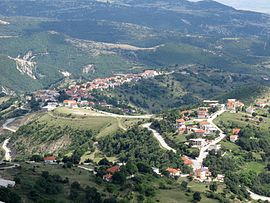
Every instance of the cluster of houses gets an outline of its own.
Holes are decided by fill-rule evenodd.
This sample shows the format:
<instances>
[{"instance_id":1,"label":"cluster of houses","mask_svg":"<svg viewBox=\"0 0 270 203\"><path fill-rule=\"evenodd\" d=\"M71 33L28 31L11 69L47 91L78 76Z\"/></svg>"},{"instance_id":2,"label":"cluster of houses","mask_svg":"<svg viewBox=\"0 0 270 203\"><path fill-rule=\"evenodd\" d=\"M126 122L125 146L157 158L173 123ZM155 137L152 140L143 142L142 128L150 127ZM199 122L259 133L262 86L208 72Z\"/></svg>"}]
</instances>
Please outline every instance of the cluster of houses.
<instances>
[{"instance_id":1,"label":"cluster of houses","mask_svg":"<svg viewBox=\"0 0 270 203\"><path fill-rule=\"evenodd\" d=\"M122 85L126 83L136 82L142 79L146 79L151 78L162 74L160 72L153 70L147 70L142 73L138 74L119 74L111 77L105 78L98 78L92 81L93 82L88 82L80 85L76 84L70 85L66 91L66 92L72 99L77 100L81 98L87 99L91 99L93 97L89 93L94 90L102 90L100 91L110 88L114 88Z\"/></svg>"},{"instance_id":2,"label":"cluster of houses","mask_svg":"<svg viewBox=\"0 0 270 203\"><path fill-rule=\"evenodd\" d=\"M210 135L215 135L215 134L218 130L206 120L204 120L196 122L193 121L191 122L182 118L178 119L176 121L177 130L179 135L188 134L192 134L196 136L196 138L193 138L189 140L189 144L193 145L191 146L193 147L200 148L205 146L208 142L206 138Z\"/></svg>"},{"instance_id":3,"label":"cluster of houses","mask_svg":"<svg viewBox=\"0 0 270 203\"><path fill-rule=\"evenodd\" d=\"M264 99L260 98L255 101L255 106L259 108L265 108L266 106L270 106L270 99Z\"/></svg>"},{"instance_id":4,"label":"cluster of houses","mask_svg":"<svg viewBox=\"0 0 270 203\"><path fill-rule=\"evenodd\" d=\"M236 109L241 109L245 106L244 103L241 102L241 101L234 99L228 99L227 102L227 110L234 113L238 110Z\"/></svg>"},{"instance_id":5,"label":"cluster of houses","mask_svg":"<svg viewBox=\"0 0 270 203\"><path fill-rule=\"evenodd\" d=\"M58 102L58 98L60 95L58 91L54 90L41 90L34 92L33 95L36 100L39 100L45 103L52 102ZM31 99L30 97L29 99Z\"/></svg>"},{"instance_id":6,"label":"cluster of houses","mask_svg":"<svg viewBox=\"0 0 270 203\"><path fill-rule=\"evenodd\" d=\"M254 105L249 106L246 110L247 113L251 114L256 113L254 112L258 109L262 109L265 108L270 107L270 99L263 99L261 98L256 100Z\"/></svg>"},{"instance_id":7,"label":"cluster of houses","mask_svg":"<svg viewBox=\"0 0 270 203\"><path fill-rule=\"evenodd\" d=\"M54 109L59 105L58 100L60 95L58 91L54 90L41 90L34 92L30 95L25 95L24 98L26 101L26 103L20 109L31 110L28 104L33 100L37 101L40 103L40 107L41 107L44 109L49 111Z\"/></svg>"},{"instance_id":8,"label":"cluster of houses","mask_svg":"<svg viewBox=\"0 0 270 203\"><path fill-rule=\"evenodd\" d=\"M200 182L212 182L210 181L218 182L222 182L224 181L224 177L223 175L219 175L215 178L214 179L211 177L212 175L208 167L206 167L202 166L202 167L195 170L194 173L195 174L183 174L179 168L174 168L168 167L166 170L166 171L170 177L189 177L187 176L193 177L194 180ZM185 166L186 165L192 167L193 163L191 159L186 156L182 156L181 158ZM153 172L155 172L160 175L160 173L158 173L155 171Z\"/></svg>"}]
</instances>

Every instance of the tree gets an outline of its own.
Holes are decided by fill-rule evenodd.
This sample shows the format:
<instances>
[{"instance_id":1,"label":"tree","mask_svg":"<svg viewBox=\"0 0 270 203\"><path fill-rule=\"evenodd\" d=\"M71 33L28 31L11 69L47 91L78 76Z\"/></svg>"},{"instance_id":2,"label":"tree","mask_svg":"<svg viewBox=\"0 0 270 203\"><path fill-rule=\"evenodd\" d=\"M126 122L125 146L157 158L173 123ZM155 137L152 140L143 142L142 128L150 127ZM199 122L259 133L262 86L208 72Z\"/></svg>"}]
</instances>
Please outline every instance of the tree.
<instances>
[{"instance_id":1,"label":"tree","mask_svg":"<svg viewBox=\"0 0 270 203\"><path fill-rule=\"evenodd\" d=\"M88 203L98 203L102 202L101 196L99 192L98 192L96 188L87 186L85 190L85 192L86 196L85 194L86 202Z\"/></svg>"},{"instance_id":2,"label":"tree","mask_svg":"<svg viewBox=\"0 0 270 203\"><path fill-rule=\"evenodd\" d=\"M267 166L267 170L270 171L270 163L268 163Z\"/></svg>"},{"instance_id":3,"label":"tree","mask_svg":"<svg viewBox=\"0 0 270 203\"><path fill-rule=\"evenodd\" d=\"M144 173L151 173L152 171L151 167L148 165L144 163L140 162L137 164L137 165L139 172Z\"/></svg>"},{"instance_id":4,"label":"tree","mask_svg":"<svg viewBox=\"0 0 270 203\"><path fill-rule=\"evenodd\" d=\"M61 90L60 92L59 90L59 94L60 94L58 98L59 103L60 102L64 102L62 101L69 99L69 97L66 92L65 90Z\"/></svg>"},{"instance_id":5,"label":"tree","mask_svg":"<svg viewBox=\"0 0 270 203\"><path fill-rule=\"evenodd\" d=\"M193 201L196 202L200 202L201 200L201 193L199 192L195 192L193 195Z\"/></svg>"},{"instance_id":6,"label":"tree","mask_svg":"<svg viewBox=\"0 0 270 203\"><path fill-rule=\"evenodd\" d=\"M188 183L185 181L184 180L181 184L181 188L185 190L187 189Z\"/></svg>"},{"instance_id":7,"label":"tree","mask_svg":"<svg viewBox=\"0 0 270 203\"><path fill-rule=\"evenodd\" d=\"M111 164L111 162L106 158L101 159L98 163L98 165L103 166L110 166Z\"/></svg>"},{"instance_id":8,"label":"tree","mask_svg":"<svg viewBox=\"0 0 270 203\"><path fill-rule=\"evenodd\" d=\"M8 188L2 188L1 186L0 191L0 201L2 201L8 203L19 203L21 202L21 198L17 193L13 192Z\"/></svg>"},{"instance_id":9,"label":"tree","mask_svg":"<svg viewBox=\"0 0 270 203\"><path fill-rule=\"evenodd\" d=\"M79 195L78 191L74 189L71 188L69 196L70 199L73 200L73 201L78 199Z\"/></svg>"},{"instance_id":10,"label":"tree","mask_svg":"<svg viewBox=\"0 0 270 203\"><path fill-rule=\"evenodd\" d=\"M42 171L42 172L41 176L46 179L50 178L49 177L49 172L47 171Z\"/></svg>"},{"instance_id":11,"label":"tree","mask_svg":"<svg viewBox=\"0 0 270 203\"><path fill-rule=\"evenodd\" d=\"M210 190L214 192L217 191L218 186L217 183L215 183L215 182L210 185Z\"/></svg>"},{"instance_id":12,"label":"tree","mask_svg":"<svg viewBox=\"0 0 270 203\"><path fill-rule=\"evenodd\" d=\"M113 183L118 184L123 184L126 180L126 175L122 172L116 172L115 174L114 172L112 179L113 177Z\"/></svg>"},{"instance_id":13,"label":"tree","mask_svg":"<svg viewBox=\"0 0 270 203\"><path fill-rule=\"evenodd\" d=\"M137 173L138 171L138 170L137 166L130 161L128 161L125 168L128 174L132 175L133 174Z\"/></svg>"},{"instance_id":14,"label":"tree","mask_svg":"<svg viewBox=\"0 0 270 203\"><path fill-rule=\"evenodd\" d=\"M32 98L29 102L30 107L33 111L37 111L41 109L40 108L39 101L38 101L34 98Z\"/></svg>"},{"instance_id":15,"label":"tree","mask_svg":"<svg viewBox=\"0 0 270 203\"><path fill-rule=\"evenodd\" d=\"M104 199L103 203L117 203L117 200L114 198L107 198L109 199Z\"/></svg>"},{"instance_id":16,"label":"tree","mask_svg":"<svg viewBox=\"0 0 270 203\"><path fill-rule=\"evenodd\" d=\"M31 156L30 161L40 162L43 161L43 157L40 155L39 155L35 154L37 155L32 155L32 158Z\"/></svg>"},{"instance_id":17,"label":"tree","mask_svg":"<svg viewBox=\"0 0 270 203\"><path fill-rule=\"evenodd\" d=\"M79 190L80 188L80 183L76 181L71 184L71 188Z\"/></svg>"}]
</instances>

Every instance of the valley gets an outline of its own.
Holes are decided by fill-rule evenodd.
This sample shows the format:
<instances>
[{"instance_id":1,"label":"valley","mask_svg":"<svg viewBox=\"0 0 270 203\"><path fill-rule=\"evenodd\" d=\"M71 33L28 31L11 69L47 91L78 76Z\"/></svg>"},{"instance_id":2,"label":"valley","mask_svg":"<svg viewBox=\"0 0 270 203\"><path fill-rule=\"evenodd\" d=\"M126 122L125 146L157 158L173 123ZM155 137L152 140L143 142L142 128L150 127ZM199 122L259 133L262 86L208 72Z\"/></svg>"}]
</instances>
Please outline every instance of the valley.
<instances>
[{"instance_id":1,"label":"valley","mask_svg":"<svg viewBox=\"0 0 270 203\"><path fill-rule=\"evenodd\" d=\"M79 0L0 0L0 202L11 203L153 203L242 203L266 203L270 197L270 68L270 15L251 11L238 10L211 0L196 1L178 0Z\"/></svg>"}]
</instances>

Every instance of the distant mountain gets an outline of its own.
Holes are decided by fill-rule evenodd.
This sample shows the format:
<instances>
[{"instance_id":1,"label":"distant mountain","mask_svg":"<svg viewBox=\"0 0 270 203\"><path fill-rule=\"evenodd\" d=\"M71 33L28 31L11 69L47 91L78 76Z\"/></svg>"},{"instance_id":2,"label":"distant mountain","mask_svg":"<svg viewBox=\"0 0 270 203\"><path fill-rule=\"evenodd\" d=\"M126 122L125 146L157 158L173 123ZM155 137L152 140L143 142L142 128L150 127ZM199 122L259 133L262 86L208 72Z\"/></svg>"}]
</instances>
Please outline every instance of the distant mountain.
<instances>
[{"instance_id":1,"label":"distant mountain","mask_svg":"<svg viewBox=\"0 0 270 203\"><path fill-rule=\"evenodd\" d=\"M210 0L197 2L193 2L182 0L118 0L106 1L84 0L77 1L55 0L26 0L22 1L12 0L1 0L0 5L0 20L9 24L0 24L0 57L1 61L0 68L0 86L17 91L31 91L35 89L47 87L69 75L76 78L82 77L86 79L111 75L116 73L138 71L132 67L153 68L172 68L176 64L198 64L233 72L244 73L256 73L258 77L267 76L270 53L270 42L269 38L270 30L270 16L256 12L240 11L228 6ZM127 49L122 46L104 46L103 42L111 44L134 45L135 49ZM91 67L91 72L84 73L85 67ZM139 49L143 47L156 47L153 49ZM28 58L28 53L32 54Z\"/></svg>"}]
</instances>

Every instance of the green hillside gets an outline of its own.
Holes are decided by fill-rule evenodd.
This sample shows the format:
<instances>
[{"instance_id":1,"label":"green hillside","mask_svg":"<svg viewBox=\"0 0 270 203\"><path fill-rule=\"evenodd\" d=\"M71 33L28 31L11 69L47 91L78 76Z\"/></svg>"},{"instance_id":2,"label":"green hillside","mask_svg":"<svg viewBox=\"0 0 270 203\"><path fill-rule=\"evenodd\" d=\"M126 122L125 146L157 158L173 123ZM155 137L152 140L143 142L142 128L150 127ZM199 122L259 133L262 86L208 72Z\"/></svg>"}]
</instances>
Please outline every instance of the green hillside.
<instances>
[{"instance_id":1,"label":"green hillside","mask_svg":"<svg viewBox=\"0 0 270 203\"><path fill-rule=\"evenodd\" d=\"M33 154L54 154L61 156L71 153L74 151L79 149L82 154L86 152L94 152L95 148L93 144L95 141L107 136L115 133L118 131L124 130L137 123L140 119L134 119L116 118L96 115L91 110L83 110L73 111L72 109L58 108L54 112L37 114L30 123L20 128L16 133L12 135L13 145L12 147L16 153L16 157L19 159L28 157Z\"/></svg>"},{"instance_id":2,"label":"green hillside","mask_svg":"<svg viewBox=\"0 0 270 203\"><path fill-rule=\"evenodd\" d=\"M134 84L129 84L118 87L112 90L104 91L100 92L99 94L107 97L107 103L113 100L122 102L119 103L127 103L138 108L148 111L156 113L166 109L177 108L185 106L190 106L199 104L202 100L209 99L218 99L223 101L229 98L236 98L246 102L246 101L250 101L260 95L267 86L267 81L266 83L260 78L257 75L233 73L195 65L196 66L188 66L184 68L180 66L174 66L175 72L168 75L163 75L150 79L140 81Z\"/></svg>"}]
</instances>

